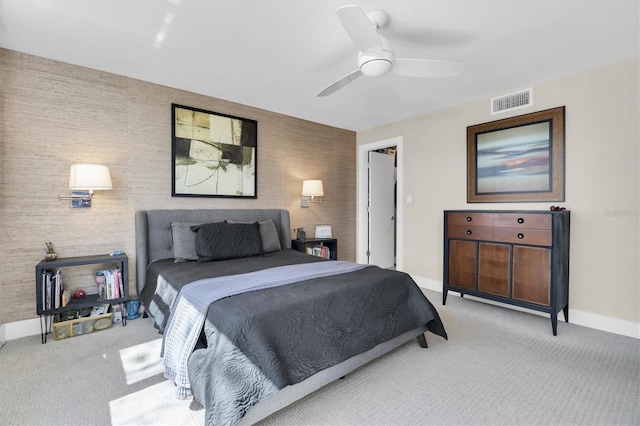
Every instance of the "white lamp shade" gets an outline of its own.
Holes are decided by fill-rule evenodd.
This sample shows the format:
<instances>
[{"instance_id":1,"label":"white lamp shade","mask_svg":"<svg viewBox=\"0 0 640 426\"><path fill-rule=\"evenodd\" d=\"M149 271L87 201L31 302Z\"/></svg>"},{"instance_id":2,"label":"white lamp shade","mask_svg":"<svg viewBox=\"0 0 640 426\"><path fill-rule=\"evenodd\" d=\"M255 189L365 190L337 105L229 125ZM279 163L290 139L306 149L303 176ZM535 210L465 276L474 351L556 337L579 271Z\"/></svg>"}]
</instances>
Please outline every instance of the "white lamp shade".
<instances>
[{"instance_id":1,"label":"white lamp shade","mask_svg":"<svg viewBox=\"0 0 640 426\"><path fill-rule=\"evenodd\" d=\"M304 180L303 183L302 192L302 196L312 196L310 197L319 196L324 196L322 180Z\"/></svg>"},{"instance_id":2,"label":"white lamp shade","mask_svg":"<svg viewBox=\"0 0 640 426\"><path fill-rule=\"evenodd\" d=\"M112 183L108 166L95 164L76 164L71 166L69 182L69 188L72 190L87 190L91 191L96 190L108 190L112 189Z\"/></svg>"}]
</instances>

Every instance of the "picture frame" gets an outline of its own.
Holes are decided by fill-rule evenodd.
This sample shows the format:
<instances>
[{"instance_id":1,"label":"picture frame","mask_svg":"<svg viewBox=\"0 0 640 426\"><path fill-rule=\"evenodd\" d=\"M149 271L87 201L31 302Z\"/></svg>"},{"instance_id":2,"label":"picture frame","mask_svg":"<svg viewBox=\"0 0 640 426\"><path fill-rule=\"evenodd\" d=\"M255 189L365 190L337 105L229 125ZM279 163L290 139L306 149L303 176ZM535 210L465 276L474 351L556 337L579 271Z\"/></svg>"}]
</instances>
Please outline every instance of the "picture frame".
<instances>
[{"instance_id":1,"label":"picture frame","mask_svg":"<svg viewBox=\"0 0 640 426\"><path fill-rule=\"evenodd\" d=\"M316 239L321 239L332 238L332 225L330 224L316 224L315 227L315 232L314 234Z\"/></svg>"},{"instance_id":2,"label":"picture frame","mask_svg":"<svg viewBox=\"0 0 640 426\"><path fill-rule=\"evenodd\" d=\"M467 127L467 203L530 202L565 201L565 106L555 108Z\"/></svg>"},{"instance_id":3,"label":"picture frame","mask_svg":"<svg viewBox=\"0 0 640 426\"><path fill-rule=\"evenodd\" d=\"M244 198L257 199L257 121L253 120L176 104L172 104L172 197L209 197Z\"/></svg>"}]
</instances>

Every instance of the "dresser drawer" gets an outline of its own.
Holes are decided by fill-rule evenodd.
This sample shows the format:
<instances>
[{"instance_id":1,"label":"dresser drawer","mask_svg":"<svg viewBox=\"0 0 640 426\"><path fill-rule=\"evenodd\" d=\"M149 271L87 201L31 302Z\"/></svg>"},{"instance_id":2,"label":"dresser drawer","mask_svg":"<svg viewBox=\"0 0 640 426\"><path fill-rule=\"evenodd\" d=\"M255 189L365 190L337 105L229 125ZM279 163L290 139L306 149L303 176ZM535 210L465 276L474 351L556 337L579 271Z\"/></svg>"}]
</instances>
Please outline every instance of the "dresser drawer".
<instances>
[{"instance_id":1,"label":"dresser drawer","mask_svg":"<svg viewBox=\"0 0 640 426\"><path fill-rule=\"evenodd\" d=\"M475 212L451 212L447 214L447 220L449 225L476 226L493 226L494 217L493 213Z\"/></svg>"},{"instance_id":2,"label":"dresser drawer","mask_svg":"<svg viewBox=\"0 0 640 426\"><path fill-rule=\"evenodd\" d=\"M537 229L499 228L497 227L493 229L493 241L521 244L544 246L552 246L552 230Z\"/></svg>"},{"instance_id":3,"label":"dresser drawer","mask_svg":"<svg viewBox=\"0 0 640 426\"><path fill-rule=\"evenodd\" d=\"M494 226L504 228L518 228L539 229L552 230L552 217L550 214L512 213L495 213L493 221Z\"/></svg>"},{"instance_id":4,"label":"dresser drawer","mask_svg":"<svg viewBox=\"0 0 640 426\"><path fill-rule=\"evenodd\" d=\"M465 239L476 240L493 240L493 227L473 226L461 226L448 224L448 237L451 238Z\"/></svg>"}]
</instances>

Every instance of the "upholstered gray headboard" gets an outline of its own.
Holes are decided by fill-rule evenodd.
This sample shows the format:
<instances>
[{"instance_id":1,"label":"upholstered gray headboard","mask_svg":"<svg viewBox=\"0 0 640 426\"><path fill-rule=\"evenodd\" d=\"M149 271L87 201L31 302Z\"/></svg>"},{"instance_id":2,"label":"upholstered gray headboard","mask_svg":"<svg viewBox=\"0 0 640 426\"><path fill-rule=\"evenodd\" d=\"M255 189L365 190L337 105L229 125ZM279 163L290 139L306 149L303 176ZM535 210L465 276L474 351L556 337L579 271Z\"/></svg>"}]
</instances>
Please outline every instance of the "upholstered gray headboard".
<instances>
[{"instance_id":1,"label":"upholstered gray headboard","mask_svg":"<svg viewBox=\"0 0 640 426\"><path fill-rule=\"evenodd\" d=\"M283 248L291 248L290 219L288 210L276 209L198 209L194 210L180 209L173 210L156 210L136 211L135 218L136 258L136 268L137 290L139 295L145 282L147 265L152 261L174 257L172 247L171 222L211 223L232 220L244 222L252 222L273 219Z\"/></svg>"}]
</instances>

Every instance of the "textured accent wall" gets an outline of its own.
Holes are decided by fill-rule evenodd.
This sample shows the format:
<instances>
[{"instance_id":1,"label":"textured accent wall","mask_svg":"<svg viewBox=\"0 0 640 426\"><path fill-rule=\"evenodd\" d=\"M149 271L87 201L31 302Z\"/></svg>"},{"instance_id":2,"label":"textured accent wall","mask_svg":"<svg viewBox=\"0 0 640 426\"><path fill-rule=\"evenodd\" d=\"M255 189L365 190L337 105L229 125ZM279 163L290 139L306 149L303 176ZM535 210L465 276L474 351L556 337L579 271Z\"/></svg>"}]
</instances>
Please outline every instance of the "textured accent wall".
<instances>
[{"instance_id":1,"label":"textured accent wall","mask_svg":"<svg viewBox=\"0 0 640 426\"><path fill-rule=\"evenodd\" d=\"M36 317L34 268L44 255L45 241L52 241L60 257L107 253L115 249L124 250L130 257L130 291L135 292L135 274L134 211L142 209L175 208L285 208L290 210L292 229L301 226L312 232L314 224L330 223L339 242L339 259L355 261L356 184L356 137L355 133L235 103L4 49L0 49L0 255L0 324ZM171 102L258 121L258 198L254 200L240 199L171 197ZM69 165L78 162L101 163L110 166L114 190L96 192L91 209L71 209L67 201L57 201L57 194L68 194ZM325 193L324 202L303 210L300 206L302 179L323 179ZM80 285L93 286L91 274L69 273L69 278L86 281Z\"/></svg>"}]
</instances>

